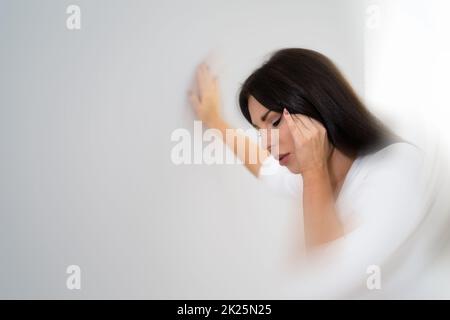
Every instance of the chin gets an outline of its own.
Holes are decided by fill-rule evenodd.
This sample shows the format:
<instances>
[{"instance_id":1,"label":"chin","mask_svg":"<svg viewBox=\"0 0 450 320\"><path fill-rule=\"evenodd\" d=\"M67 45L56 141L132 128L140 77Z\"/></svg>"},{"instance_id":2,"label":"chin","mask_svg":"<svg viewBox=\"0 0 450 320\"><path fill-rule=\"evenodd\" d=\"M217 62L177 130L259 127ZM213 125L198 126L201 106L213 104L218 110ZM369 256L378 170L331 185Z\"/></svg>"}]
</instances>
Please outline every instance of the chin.
<instances>
[{"instance_id":1,"label":"chin","mask_svg":"<svg viewBox=\"0 0 450 320\"><path fill-rule=\"evenodd\" d=\"M290 165L285 167L292 173L295 174L299 174L300 172L300 170L295 166Z\"/></svg>"}]
</instances>

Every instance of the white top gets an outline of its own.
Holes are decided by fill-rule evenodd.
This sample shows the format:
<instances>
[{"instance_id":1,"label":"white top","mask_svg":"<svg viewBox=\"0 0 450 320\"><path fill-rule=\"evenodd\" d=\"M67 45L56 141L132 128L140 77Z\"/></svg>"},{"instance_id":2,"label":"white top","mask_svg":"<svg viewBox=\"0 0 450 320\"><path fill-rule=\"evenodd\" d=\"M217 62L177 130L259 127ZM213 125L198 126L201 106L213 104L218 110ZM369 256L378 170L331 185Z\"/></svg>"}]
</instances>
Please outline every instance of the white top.
<instances>
[{"instance_id":1,"label":"white top","mask_svg":"<svg viewBox=\"0 0 450 320\"><path fill-rule=\"evenodd\" d=\"M423 162L423 152L415 146L405 142L391 144L385 148L369 155L357 157L353 163L346 176L337 201L339 206L346 204L355 210L357 204L363 206L358 213L366 215L367 211L380 206L380 196L386 196L382 202L397 203L402 200L407 200L403 205L409 205L409 199L400 198L398 193L410 193L417 187L417 183ZM262 164L259 174L259 180L274 192L299 198L302 194L302 176L298 174L293 174L285 167L280 165L273 156L269 156ZM349 216L349 212L339 212L341 218ZM376 203L365 202L370 200ZM347 203L350 199L351 204Z\"/></svg>"},{"instance_id":2,"label":"white top","mask_svg":"<svg viewBox=\"0 0 450 320\"><path fill-rule=\"evenodd\" d=\"M344 237L322 246L318 251L325 254L311 268L317 277L311 277L311 274L296 281L291 278L286 279L289 298L316 297L340 297L344 294L351 294L357 290L367 293L366 283L368 268L373 265L379 266L383 272L383 284L387 284L401 263L407 259L401 255L406 251L400 249L407 245L407 240L412 238L425 216L428 203L423 166L424 156L423 152L412 144L402 142L393 144L374 153L356 158L346 176L336 203L338 214L344 225L352 228ZM301 174L293 174L285 167L280 166L271 155L262 164L259 179L275 192L288 195L296 198L301 196L302 186ZM320 281L320 286L313 279ZM304 270L300 272L304 275Z\"/></svg>"}]
</instances>

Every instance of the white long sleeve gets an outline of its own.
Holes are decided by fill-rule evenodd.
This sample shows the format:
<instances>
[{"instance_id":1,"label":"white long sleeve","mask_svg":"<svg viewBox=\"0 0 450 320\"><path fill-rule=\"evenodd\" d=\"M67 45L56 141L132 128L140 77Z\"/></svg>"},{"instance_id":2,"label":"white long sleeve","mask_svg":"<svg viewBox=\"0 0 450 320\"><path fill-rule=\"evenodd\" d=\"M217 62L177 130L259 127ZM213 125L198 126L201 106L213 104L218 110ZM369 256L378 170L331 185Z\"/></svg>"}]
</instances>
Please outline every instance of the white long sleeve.
<instances>
[{"instance_id":1,"label":"white long sleeve","mask_svg":"<svg viewBox=\"0 0 450 320\"><path fill-rule=\"evenodd\" d=\"M424 218L426 199L422 199L424 188L421 173L422 160L420 152L411 145L404 143L400 143L389 146L375 154L359 158L349 173L341 192L337 204L340 217L346 221L356 218L362 223L342 238L324 245L317 252L319 258L310 265L308 276L302 275L297 280L288 278L288 295L298 297L338 297L344 294L350 294L354 290L360 294L370 292L366 287L367 267L374 265L380 267L383 275L383 285L387 285L398 269L405 264L403 255L406 251L405 246L411 246L411 239Z\"/></svg>"}]
</instances>

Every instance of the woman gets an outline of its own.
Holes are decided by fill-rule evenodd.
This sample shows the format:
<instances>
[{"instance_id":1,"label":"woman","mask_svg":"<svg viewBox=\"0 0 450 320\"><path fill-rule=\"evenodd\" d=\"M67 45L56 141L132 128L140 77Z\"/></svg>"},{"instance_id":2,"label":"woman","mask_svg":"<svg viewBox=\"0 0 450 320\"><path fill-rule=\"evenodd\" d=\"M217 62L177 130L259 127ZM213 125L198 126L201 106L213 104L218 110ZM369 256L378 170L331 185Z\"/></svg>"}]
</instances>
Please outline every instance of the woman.
<instances>
[{"instance_id":1,"label":"woman","mask_svg":"<svg viewBox=\"0 0 450 320\"><path fill-rule=\"evenodd\" d=\"M254 145L250 139L246 138L247 148L243 151L227 141L235 153L255 176L268 180L279 180L279 175L296 177L297 191L301 194L306 246L313 247L337 240L347 234L351 223L355 218L380 216L380 220L373 222L383 230L398 210L403 211L409 210L412 202L408 200L418 190L408 187L415 186L415 180L411 180L420 165L420 154L416 147L401 140L370 113L332 62L325 56L315 51L298 48L288 48L277 51L259 68L250 75L242 85L239 95L239 104L244 117L257 129L263 131L268 136L264 156L256 163L250 163L248 154ZM190 99L198 116L207 126L221 130L225 138L225 130L232 129L220 115L220 96L217 78L213 78L207 65L202 64L197 71L198 92L190 91ZM273 159L278 160L280 165L287 167L291 174L282 173L263 177L262 172L265 166L273 166ZM271 130L277 130L278 141L270 141ZM397 190L403 190L402 195L394 195ZM235 137L241 134L235 130ZM375 213L379 209L383 214Z\"/></svg>"}]
</instances>

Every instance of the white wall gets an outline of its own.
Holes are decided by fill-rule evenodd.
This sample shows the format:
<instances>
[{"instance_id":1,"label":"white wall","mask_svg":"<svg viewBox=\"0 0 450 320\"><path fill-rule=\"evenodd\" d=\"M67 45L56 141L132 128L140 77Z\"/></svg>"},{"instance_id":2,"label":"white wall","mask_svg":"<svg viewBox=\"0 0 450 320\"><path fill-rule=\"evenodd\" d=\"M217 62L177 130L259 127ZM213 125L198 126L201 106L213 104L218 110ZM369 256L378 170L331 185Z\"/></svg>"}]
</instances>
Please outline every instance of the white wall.
<instances>
[{"instance_id":1,"label":"white wall","mask_svg":"<svg viewBox=\"0 0 450 320\"><path fill-rule=\"evenodd\" d=\"M359 0L285 1L59 1L2 1L0 5L0 145L2 154L0 172L0 298L276 298L276 278L285 272L292 253L299 220L298 203L287 198L272 195L240 165L207 165L176 166L170 161L171 133L178 128L192 129L194 116L188 104L186 93L194 74L194 67L207 55L219 74L223 91L224 117L235 126L248 128L237 106L237 89L246 77L270 52L283 47L305 47L318 50L332 58L344 72L359 93L363 96L364 8ZM82 291L66 289L66 267L72 264L80 265L82 272ZM71 3L81 7L81 31L66 30L66 8Z\"/></svg>"}]
</instances>

